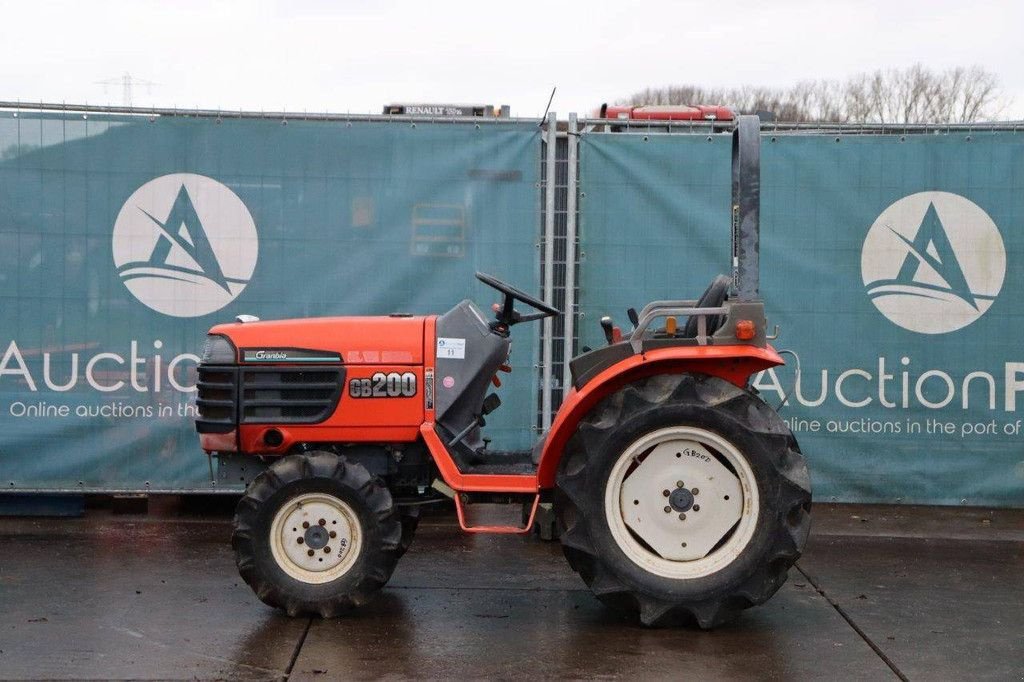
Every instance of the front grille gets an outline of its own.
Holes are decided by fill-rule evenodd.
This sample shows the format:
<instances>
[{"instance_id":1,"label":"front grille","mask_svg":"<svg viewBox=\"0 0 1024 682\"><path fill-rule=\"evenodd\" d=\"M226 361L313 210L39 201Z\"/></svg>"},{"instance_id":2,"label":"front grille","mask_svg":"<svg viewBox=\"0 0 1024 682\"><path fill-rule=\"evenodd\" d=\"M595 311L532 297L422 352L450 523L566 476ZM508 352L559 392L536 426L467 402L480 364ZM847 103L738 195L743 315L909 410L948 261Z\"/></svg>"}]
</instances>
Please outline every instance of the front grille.
<instances>
[{"instance_id":1,"label":"front grille","mask_svg":"<svg viewBox=\"0 0 1024 682\"><path fill-rule=\"evenodd\" d=\"M316 423L327 419L333 412L340 398L345 369L335 366L299 367L275 366L241 368L239 372L241 379L239 392L240 396L239 416L242 423Z\"/></svg>"},{"instance_id":2,"label":"front grille","mask_svg":"<svg viewBox=\"0 0 1024 682\"><path fill-rule=\"evenodd\" d=\"M198 370L196 403L198 414L196 421L198 430L203 433L226 433L234 428L236 421L237 389L238 373L237 368L212 365L208 366L200 364Z\"/></svg>"},{"instance_id":3,"label":"front grille","mask_svg":"<svg viewBox=\"0 0 1024 682\"><path fill-rule=\"evenodd\" d=\"M334 411L340 398L344 381L344 368L337 366L298 367L284 366L231 367L201 364L198 369L197 394L197 429L205 433L224 433L233 429L237 423L272 423L309 424L325 421Z\"/></svg>"}]
</instances>

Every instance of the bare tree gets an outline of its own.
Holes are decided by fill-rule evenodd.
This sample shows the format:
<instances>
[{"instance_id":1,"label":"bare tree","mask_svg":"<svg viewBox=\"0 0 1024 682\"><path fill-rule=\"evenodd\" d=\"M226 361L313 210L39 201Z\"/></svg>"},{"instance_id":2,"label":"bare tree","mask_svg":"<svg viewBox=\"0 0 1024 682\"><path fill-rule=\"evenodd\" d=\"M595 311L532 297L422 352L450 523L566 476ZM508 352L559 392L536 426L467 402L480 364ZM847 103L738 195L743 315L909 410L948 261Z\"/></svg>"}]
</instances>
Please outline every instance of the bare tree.
<instances>
[{"instance_id":1,"label":"bare tree","mask_svg":"<svg viewBox=\"0 0 1024 682\"><path fill-rule=\"evenodd\" d=\"M828 80L803 81L787 88L777 88L746 86L735 88L709 88L693 85L647 88L632 95L619 103L636 105L703 104L726 104L741 112L772 111L780 121L798 122L869 123L966 123L998 120L1005 108L997 76L979 66L958 67L939 72L918 64L904 69L880 70L851 77L844 81Z\"/></svg>"}]
</instances>

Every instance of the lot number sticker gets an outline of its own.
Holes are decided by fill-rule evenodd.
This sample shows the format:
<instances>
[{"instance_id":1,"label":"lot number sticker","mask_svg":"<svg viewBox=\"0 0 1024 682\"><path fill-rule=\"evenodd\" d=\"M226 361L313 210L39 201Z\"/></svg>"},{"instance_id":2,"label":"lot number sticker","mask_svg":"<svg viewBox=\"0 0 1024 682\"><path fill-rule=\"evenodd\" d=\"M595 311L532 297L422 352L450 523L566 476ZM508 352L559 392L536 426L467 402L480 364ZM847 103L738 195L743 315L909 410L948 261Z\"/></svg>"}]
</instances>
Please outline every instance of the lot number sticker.
<instances>
[{"instance_id":1,"label":"lot number sticker","mask_svg":"<svg viewBox=\"0 0 1024 682\"><path fill-rule=\"evenodd\" d=\"M437 340L436 353L437 358L458 359L465 359L465 346L466 342L464 338L450 338L440 337Z\"/></svg>"}]
</instances>

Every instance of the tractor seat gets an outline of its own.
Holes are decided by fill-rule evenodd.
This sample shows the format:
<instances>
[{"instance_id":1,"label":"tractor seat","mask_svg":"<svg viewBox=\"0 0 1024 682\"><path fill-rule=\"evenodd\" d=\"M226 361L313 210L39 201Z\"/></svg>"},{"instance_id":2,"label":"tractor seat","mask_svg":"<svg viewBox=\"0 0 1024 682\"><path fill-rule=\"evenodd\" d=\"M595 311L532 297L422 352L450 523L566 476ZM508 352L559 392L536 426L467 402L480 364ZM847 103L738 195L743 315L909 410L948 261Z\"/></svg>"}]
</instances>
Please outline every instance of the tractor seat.
<instances>
[{"instance_id":1,"label":"tractor seat","mask_svg":"<svg viewBox=\"0 0 1024 682\"><path fill-rule=\"evenodd\" d=\"M633 355L634 350L626 337L621 342L587 351L573 359L570 364L574 387L578 390L606 368ZM726 301L731 282L730 277L718 274L697 301L696 308L718 308ZM656 338L655 331L649 329L645 334L645 342L694 344L699 328L699 316L690 316L680 334L673 338L678 340ZM710 336L722 327L726 319L726 314L708 316L706 333Z\"/></svg>"},{"instance_id":2,"label":"tractor seat","mask_svg":"<svg viewBox=\"0 0 1024 682\"><path fill-rule=\"evenodd\" d=\"M721 274L716 276L700 297L696 307L701 308L711 308L720 307L726 300L731 282L730 278ZM717 315L707 316L707 335L711 336L725 323L726 315ZM696 338L698 333L699 316L690 316L682 334L684 338Z\"/></svg>"}]
</instances>

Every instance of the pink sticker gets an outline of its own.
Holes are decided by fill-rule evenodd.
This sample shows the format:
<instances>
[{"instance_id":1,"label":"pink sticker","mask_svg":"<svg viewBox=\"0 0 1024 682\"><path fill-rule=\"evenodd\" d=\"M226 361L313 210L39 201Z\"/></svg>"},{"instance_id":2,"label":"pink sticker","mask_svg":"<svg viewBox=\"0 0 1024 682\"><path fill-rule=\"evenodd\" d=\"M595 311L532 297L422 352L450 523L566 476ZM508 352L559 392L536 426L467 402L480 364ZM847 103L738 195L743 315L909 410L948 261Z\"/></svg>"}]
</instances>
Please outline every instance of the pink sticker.
<instances>
[{"instance_id":1,"label":"pink sticker","mask_svg":"<svg viewBox=\"0 0 1024 682\"><path fill-rule=\"evenodd\" d=\"M455 384L455 379L451 376L445 376L442 382L444 387L449 389L453 388Z\"/></svg>"}]
</instances>

